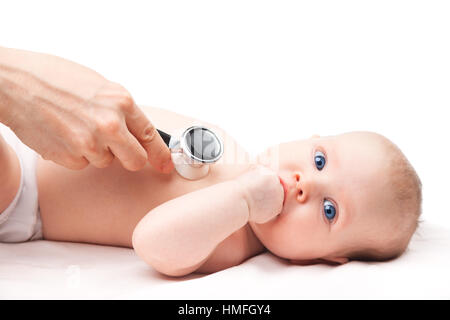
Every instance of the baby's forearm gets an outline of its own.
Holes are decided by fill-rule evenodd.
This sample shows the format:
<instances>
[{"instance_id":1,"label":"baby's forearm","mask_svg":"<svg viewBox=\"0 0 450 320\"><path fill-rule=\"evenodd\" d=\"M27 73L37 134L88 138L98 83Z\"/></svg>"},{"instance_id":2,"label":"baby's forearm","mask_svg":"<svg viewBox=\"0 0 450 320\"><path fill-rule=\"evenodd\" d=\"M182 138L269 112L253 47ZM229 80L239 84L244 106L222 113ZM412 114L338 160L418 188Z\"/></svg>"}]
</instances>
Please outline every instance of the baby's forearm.
<instances>
[{"instance_id":1,"label":"baby's forearm","mask_svg":"<svg viewBox=\"0 0 450 320\"><path fill-rule=\"evenodd\" d=\"M160 272L170 275L183 275L194 271L203 264L219 243L248 222L249 212L246 200L240 187L235 180L231 180L189 193L160 205L149 212L139 223L133 232L133 246L139 256Z\"/></svg>"}]
</instances>

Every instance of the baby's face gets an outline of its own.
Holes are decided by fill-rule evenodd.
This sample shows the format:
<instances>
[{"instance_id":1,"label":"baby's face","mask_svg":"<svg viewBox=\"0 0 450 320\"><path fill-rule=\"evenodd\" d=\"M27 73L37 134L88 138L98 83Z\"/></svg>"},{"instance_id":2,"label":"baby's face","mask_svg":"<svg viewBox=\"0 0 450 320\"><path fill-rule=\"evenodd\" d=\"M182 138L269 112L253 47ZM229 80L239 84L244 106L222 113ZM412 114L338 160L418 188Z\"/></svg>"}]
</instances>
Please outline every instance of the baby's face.
<instances>
[{"instance_id":1,"label":"baby's face","mask_svg":"<svg viewBox=\"0 0 450 320\"><path fill-rule=\"evenodd\" d=\"M346 263L345 251L350 247L358 246L374 236L382 236L380 231L387 226L385 212L389 212L389 203L383 179L386 169L380 145L372 138L370 133L357 132L325 137L313 137L307 140L288 142L270 148L258 156L258 162L277 171L287 188L287 193L282 212L275 218L264 224L251 223L253 230L268 250L281 257L292 260L306 260L323 259L339 263Z\"/></svg>"}]
</instances>

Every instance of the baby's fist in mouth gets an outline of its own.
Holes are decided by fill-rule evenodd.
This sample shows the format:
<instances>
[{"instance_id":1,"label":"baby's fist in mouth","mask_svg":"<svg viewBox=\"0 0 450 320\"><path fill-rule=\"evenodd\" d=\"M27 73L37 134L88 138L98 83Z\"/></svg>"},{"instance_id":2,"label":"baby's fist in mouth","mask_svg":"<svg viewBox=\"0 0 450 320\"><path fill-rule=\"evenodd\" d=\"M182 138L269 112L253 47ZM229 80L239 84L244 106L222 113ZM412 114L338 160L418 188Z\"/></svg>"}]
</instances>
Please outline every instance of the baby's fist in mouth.
<instances>
[{"instance_id":1,"label":"baby's fist in mouth","mask_svg":"<svg viewBox=\"0 0 450 320\"><path fill-rule=\"evenodd\" d=\"M284 196L284 190L279 177L276 172L260 165L252 165L250 170L236 178L237 183L241 189L249 207L249 221L257 223L264 223L275 217L277 215L282 211Z\"/></svg>"}]
</instances>

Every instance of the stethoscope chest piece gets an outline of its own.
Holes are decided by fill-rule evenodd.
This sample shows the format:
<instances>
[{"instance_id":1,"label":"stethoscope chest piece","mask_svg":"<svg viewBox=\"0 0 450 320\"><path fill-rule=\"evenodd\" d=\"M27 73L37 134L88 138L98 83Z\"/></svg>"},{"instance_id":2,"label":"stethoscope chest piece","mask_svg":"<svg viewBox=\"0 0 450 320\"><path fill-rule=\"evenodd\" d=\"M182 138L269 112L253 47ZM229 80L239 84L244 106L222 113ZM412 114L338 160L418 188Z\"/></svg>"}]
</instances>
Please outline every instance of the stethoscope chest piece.
<instances>
[{"instance_id":1,"label":"stethoscope chest piece","mask_svg":"<svg viewBox=\"0 0 450 320\"><path fill-rule=\"evenodd\" d=\"M218 161L223 154L224 149L223 144L219 137L211 130L203 126L191 126L185 130L178 138L167 134L158 130L163 139L171 150L171 156L177 173L188 180L197 180L203 178L209 173L210 165Z\"/></svg>"}]
</instances>

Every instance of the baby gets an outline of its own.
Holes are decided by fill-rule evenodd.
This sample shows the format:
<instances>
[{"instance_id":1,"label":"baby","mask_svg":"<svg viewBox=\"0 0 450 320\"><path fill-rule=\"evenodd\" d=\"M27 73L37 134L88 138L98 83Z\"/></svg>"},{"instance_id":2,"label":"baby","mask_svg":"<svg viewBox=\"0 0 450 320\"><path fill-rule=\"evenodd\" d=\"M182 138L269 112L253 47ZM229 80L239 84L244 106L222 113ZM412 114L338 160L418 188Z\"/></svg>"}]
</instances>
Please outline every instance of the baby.
<instances>
[{"instance_id":1,"label":"baby","mask_svg":"<svg viewBox=\"0 0 450 320\"><path fill-rule=\"evenodd\" d=\"M237 265L249 258L267 250L276 255L297 264L325 263L342 264L350 260L388 260L398 256L404 252L417 226L421 208L421 182L411 165L399 149L385 137L372 132L354 132L324 137L314 136L306 140L287 142L269 148L254 159L229 136L216 126L161 109L146 107L142 109L158 128L168 133L174 133L195 124L203 125L215 131L224 142L224 153L205 178L193 181L182 178L174 171L170 174L159 173L149 165L135 172L125 170L116 158L108 168L100 169L90 166L78 171L68 169L43 159L22 143L7 127L0 125L0 180L0 242L20 242L40 239L91 243L115 246L132 247L143 260L161 273L172 276L182 276L193 272L210 273Z\"/></svg>"}]
</instances>

